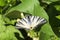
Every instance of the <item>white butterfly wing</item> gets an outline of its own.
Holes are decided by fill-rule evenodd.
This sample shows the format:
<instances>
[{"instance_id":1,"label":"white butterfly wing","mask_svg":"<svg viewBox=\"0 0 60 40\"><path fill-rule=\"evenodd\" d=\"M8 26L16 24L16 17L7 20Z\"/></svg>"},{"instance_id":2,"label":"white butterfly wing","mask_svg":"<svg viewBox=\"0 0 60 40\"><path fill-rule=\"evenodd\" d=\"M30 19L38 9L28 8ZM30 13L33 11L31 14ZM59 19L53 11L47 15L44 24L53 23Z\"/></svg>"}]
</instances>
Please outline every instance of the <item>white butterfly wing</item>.
<instances>
[{"instance_id":1,"label":"white butterfly wing","mask_svg":"<svg viewBox=\"0 0 60 40\"><path fill-rule=\"evenodd\" d=\"M40 25L46 23L46 20L44 18L37 16L28 16L24 18L20 20L20 21L16 23L16 27L20 29L20 28L31 29L32 28L33 30L36 26L37 28L37 25Z\"/></svg>"}]
</instances>

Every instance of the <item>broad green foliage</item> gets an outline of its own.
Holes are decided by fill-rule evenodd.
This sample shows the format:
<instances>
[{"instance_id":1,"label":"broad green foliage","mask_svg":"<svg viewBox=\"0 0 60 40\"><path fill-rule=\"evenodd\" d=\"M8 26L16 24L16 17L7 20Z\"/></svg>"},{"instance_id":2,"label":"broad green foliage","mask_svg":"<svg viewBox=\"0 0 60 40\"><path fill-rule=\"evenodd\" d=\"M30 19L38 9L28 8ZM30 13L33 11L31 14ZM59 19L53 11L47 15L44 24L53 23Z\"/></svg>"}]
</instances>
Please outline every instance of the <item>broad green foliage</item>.
<instances>
[{"instance_id":1,"label":"broad green foliage","mask_svg":"<svg viewBox=\"0 0 60 40\"><path fill-rule=\"evenodd\" d=\"M38 0L14 0L12 1L12 0L5 0L4 2L3 0L0 0L0 5L1 7L0 7L0 40L25 40L26 39L26 40L29 39L28 36L31 37L33 40L34 38L39 38L39 40L60 40L60 32L59 31L60 31L60 3L59 3L60 1L59 0L41 0L41 1L40 0L38 1ZM40 28L38 28L38 30L36 29L34 30L27 31L26 29L24 32L23 30L22 31L15 28L15 26L16 24L15 24L18 18L22 18L22 16L21 16L21 12L23 12L24 15L30 15L30 14L35 16L39 16L45 18L47 20L47 23L41 26L40 26ZM26 33L25 32L26 31ZM6 2L7 2L7 3ZM57 2L58 2L58 3ZM42 4L42 5L41 4ZM27 34L26 34L27 33ZM26 37L27 37L27 38Z\"/></svg>"},{"instance_id":2,"label":"broad green foliage","mask_svg":"<svg viewBox=\"0 0 60 40\"><path fill-rule=\"evenodd\" d=\"M14 36L17 35L15 33L19 34L19 37L22 38L24 37L22 35L21 32L19 32L16 28L15 30L14 26L9 25L11 26L5 26L6 23L4 22L3 17L4 16L0 15L0 40L16 40L18 39Z\"/></svg>"}]
</instances>

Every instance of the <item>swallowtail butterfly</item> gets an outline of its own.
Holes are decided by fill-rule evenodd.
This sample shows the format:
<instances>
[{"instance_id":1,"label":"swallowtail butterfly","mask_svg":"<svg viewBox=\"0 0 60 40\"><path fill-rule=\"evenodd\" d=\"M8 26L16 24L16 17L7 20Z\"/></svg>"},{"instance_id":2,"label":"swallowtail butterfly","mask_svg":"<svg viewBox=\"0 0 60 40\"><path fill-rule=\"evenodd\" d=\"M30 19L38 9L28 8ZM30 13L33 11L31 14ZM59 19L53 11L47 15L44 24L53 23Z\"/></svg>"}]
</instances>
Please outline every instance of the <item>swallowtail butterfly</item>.
<instances>
[{"instance_id":1,"label":"swallowtail butterfly","mask_svg":"<svg viewBox=\"0 0 60 40\"><path fill-rule=\"evenodd\" d=\"M23 18L16 23L16 28L20 29L24 28L22 29L33 29L37 27L39 25L41 25L47 22L46 21L44 18L37 16L25 16L27 17Z\"/></svg>"}]
</instances>

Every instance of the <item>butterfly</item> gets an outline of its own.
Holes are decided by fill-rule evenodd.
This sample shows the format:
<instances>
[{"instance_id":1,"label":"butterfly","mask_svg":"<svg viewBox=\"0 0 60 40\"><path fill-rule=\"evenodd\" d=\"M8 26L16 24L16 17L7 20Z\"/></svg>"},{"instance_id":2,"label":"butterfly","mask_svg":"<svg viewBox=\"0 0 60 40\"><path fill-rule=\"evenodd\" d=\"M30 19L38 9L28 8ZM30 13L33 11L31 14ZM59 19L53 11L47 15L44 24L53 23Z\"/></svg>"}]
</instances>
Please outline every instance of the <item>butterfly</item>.
<instances>
[{"instance_id":1,"label":"butterfly","mask_svg":"<svg viewBox=\"0 0 60 40\"><path fill-rule=\"evenodd\" d=\"M28 30L33 29L34 29L39 25L41 25L47 22L44 18L37 16L27 16L23 18L16 23L16 28L21 29L30 29Z\"/></svg>"}]
</instances>

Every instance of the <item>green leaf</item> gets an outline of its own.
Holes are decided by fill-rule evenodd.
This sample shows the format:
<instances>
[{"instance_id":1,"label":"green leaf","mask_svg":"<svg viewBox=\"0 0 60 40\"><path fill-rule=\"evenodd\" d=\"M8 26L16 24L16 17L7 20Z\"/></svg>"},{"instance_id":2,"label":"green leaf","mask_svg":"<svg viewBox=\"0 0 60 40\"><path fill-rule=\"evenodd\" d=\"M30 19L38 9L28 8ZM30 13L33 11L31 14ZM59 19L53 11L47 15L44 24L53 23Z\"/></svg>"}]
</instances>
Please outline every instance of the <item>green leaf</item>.
<instances>
[{"instance_id":1,"label":"green leaf","mask_svg":"<svg viewBox=\"0 0 60 40\"><path fill-rule=\"evenodd\" d=\"M7 26L6 33L8 34L9 33L11 37L12 38L13 38L12 35L15 37L15 33L20 34L18 36L21 38L25 38L21 35L23 34L18 30L14 28L16 27L12 26Z\"/></svg>"},{"instance_id":2,"label":"green leaf","mask_svg":"<svg viewBox=\"0 0 60 40\"><path fill-rule=\"evenodd\" d=\"M14 19L10 20L9 18L5 17L4 18L4 22L5 20L6 24L10 24L14 25L16 21L16 19Z\"/></svg>"},{"instance_id":3,"label":"green leaf","mask_svg":"<svg viewBox=\"0 0 60 40\"><path fill-rule=\"evenodd\" d=\"M6 4L4 0L0 0L0 6L5 6L5 4Z\"/></svg>"},{"instance_id":4,"label":"green leaf","mask_svg":"<svg viewBox=\"0 0 60 40\"><path fill-rule=\"evenodd\" d=\"M20 17L20 14L22 12L30 13L31 14L33 10L33 7L34 7L34 2L36 4L35 2L38 2L37 0L29 0L29 1L27 0L24 1L24 0L22 0L22 3L18 5L17 6L10 9L8 12L6 12L5 16L10 17L11 18L12 17L12 18L17 18ZM19 16L17 17L17 16ZM17 12L16 11L17 11ZM17 15L18 14L18 15Z\"/></svg>"},{"instance_id":5,"label":"green leaf","mask_svg":"<svg viewBox=\"0 0 60 40\"><path fill-rule=\"evenodd\" d=\"M56 10L60 11L60 5L55 5L54 8L55 6Z\"/></svg>"},{"instance_id":6,"label":"green leaf","mask_svg":"<svg viewBox=\"0 0 60 40\"><path fill-rule=\"evenodd\" d=\"M3 16L5 16L11 19L21 18L21 12L17 11L13 11L9 13L7 13Z\"/></svg>"},{"instance_id":7,"label":"green leaf","mask_svg":"<svg viewBox=\"0 0 60 40\"><path fill-rule=\"evenodd\" d=\"M27 12L28 10L32 11L31 10L33 6L34 2L33 1L35 0L28 0L30 1L26 0L24 1L20 4L15 7L11 8L8 12L8 13L15 10L18 11L23 12ZM27 5L27 3L28 3L28 4Z\"/></svg>"},{"instance_id":8,"label":"green leaf","mask_svg":"<svg viewBox=\"0 0 60 40\"><path fill-rule=\"evenodd\" d=\"M40 29L40 31L39 31L39 35L42 35L42 36L40 36L40 40L48 40L52 34L55 37L56 36L55 33L53 31L49 23L49 18L46 12L45 11L37 2L37 5L35 3L34 10L33 10L33 15L38 16L45 18L47 20L47 23L46 24L42 26L42 28ZM42 34L41 32L43 32ZM56 37L58 39L58 38ZM44 34L43 34L44 33Z\"/></svg>"},{"instance_id":9,"label":"green leaf","mask_svg":"<svg viewBox=\"0 0 60 40\"><path fill-rule=\"evenodd\" d=\"M18 40L17 37L15 35L18 35L19 39L22 40L24 37L22 36L22 33L19 31L14 26L11 26L11 25L10 26L5 26L6 23L4 22L4 17L0 14L0 40ZM19 35L18 34L19 34Z\"/></svg>"},{"instance_id":10,"label":"green leaf","mask_svg":"<svg viewBox=\"0 0 60 40\"><path fill-rule=\"evenodd\" d=\"M55 40L58 40L58 38L52 30L52 29L49 23L48 23L44 25L43 25L40 31L40 40L50 40L48 39L53 40L51 39Z\"/></svg>"},{"instance_id":11,"label":"green leaf","mask_svg":"<svg viewBox=\"0 0 60 40\"><path fill-rule=\"evenodd\" d=\"M53 2L60 1L58 0L42 0L42 2L49 4Z\"/></svg>"},{"instance_id":12,"label":"green leaf","mask_svg":"<svg viewBox=\"0 0 60 40\"><path fill-rule=\"evenodd\" d=\"M0 33L4 31L5 31L6 27L4 25L5 23L3 19L3 17L0 13Z\"/></svg>"},{"instance_id":13,"label":"green leaf","mask_svg":"<svg viewBox=\"0 0 60 40\"><path fill-rule=\"evenodd\" d=\"M55 17L59 19L60 19L60 15L59 15L57 16Z\"/></svg>"},{"instance_id":14,"label":"green leaf","mask_svg":"<svg viewBox=\"0 0 60 40\"><path fill-rule=\"evenodd\" d=\"M7 27L4 32L0 33L0 40L18 40L17 37L15 35L18 35L19 38L19 40L22 40L24 38L22 35L21 32L14 28L14 26L7 26ZM3 36L5 36L3 37ZM19 34L19 35L18 34Z\"/></svg>"},{"instance_id":15,"label":"green leaf","mask_svg":"<svg viewBox=\"0 0 60 40\"><path fill-rule=\"evenodd\" d=\"M48 20L49 18L47 14L43 8L37 3L37 6L35 3L34 8L32 15L39 16L44 18Z\"/></svg>"}]
</instances>

